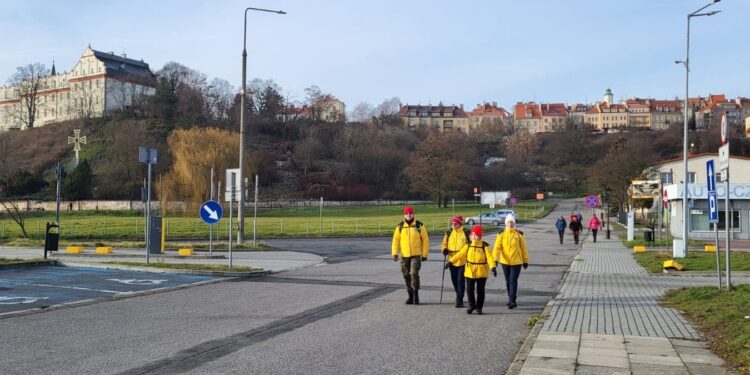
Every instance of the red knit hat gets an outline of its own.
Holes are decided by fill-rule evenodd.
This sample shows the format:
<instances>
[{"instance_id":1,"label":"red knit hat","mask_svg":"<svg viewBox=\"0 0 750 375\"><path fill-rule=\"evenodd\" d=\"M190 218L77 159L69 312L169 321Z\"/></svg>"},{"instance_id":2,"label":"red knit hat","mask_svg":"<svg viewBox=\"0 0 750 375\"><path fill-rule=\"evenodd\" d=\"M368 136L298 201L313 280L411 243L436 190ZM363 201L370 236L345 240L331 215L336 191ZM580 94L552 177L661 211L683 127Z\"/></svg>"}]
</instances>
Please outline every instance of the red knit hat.
<instances>
[{"instance_id":1,"label":"red knit hat","mask_svg":"<svg viewBox=\"0 0 750 375\"><path fill-rule=\"evenodd\" d=\"M463 223L463 217L460 215L455 215L451 220L451 224L455 224L462 225Z\"/></svg>"},{"instance_id":2,"label":"red knit hat","mask_svg":"<svg viewBox=\"0 0 750 375\"><path fill-rule=\"evenodd\" d=\"M404 215L409 214L414 214L414 209L410 206L405 206L403 213Z\"/></svg>"},{"instance_id":3,"label":"red knit hat","mask_svg":"<svg viewBox=\"0 0 750 375\"><path fill-rule=\"evenodd\" d=\"M471 234L473 234L480 238L482 238L483 230L481 226L477 225L476 226L475 225L471 231Z\"/></svg>"}]
</instances>

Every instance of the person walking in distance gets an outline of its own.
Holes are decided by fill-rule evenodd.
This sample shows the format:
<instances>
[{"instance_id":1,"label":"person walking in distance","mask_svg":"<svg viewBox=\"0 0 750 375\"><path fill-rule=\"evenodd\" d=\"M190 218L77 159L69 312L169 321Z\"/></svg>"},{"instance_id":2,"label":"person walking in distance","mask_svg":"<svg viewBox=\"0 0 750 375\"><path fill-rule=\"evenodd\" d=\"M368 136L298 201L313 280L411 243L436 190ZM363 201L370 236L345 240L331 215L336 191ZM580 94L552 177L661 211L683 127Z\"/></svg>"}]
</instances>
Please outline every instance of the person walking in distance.
<instances>
[{"instance_id":1,"label":"person walking in distance","mask_svg":"<svg viewBox=\"0 0 750 375\"><path fill-rule=\"evenodd\" d=\"M429 249L429 240L426 228L420 221L415 220L413 207L407 206L403 209L404 220L396 226L393 236L392 245L392 255L395 261L399 261L399 252L401 256L401 271L403 275L408 293L408 298L405 304L419 304L419 297L418 292L420 284L419 275L419 271L421 267L421 262L427 260Z\"/></svg>"},{"instance_id":2,"label":"person walking in distance","mask_svg":"<svg viewBox=\"0 0 750 375\"><path fill-rule=\"evenodd\" d=\"M493 257L498 260L502 267L505 278L508 297L508 301L507 305L509 309L514 309L517 305L517 297L518 281L522 267L527 270L529 261L525 238L523 234L516 228L516 224L515 217L510 213L505 220L506 228L497 236L493 250Z\"/></svg>"},{"instance_id":3,"label":"person walking in distance","mask_svg":"<svg viewBox=\"0 0 750 375\"><path fill-rule=\"evenodd\" d=\"M569 227L572 231L575 243L576 244L580 243L579 242L579 236L582 229L582 225L578 220L576 217L573 217L570 222Z\"/></svg>"},{"instance_id":4,"label":"person walking in distance","mask_svg":"<svg viewBox=\"0 0 750 375\"><path fill-rule=\"evenodd\" d=\"M464 307L463 301L465 289L465 281L464 274L466 261L457 255L463 247L470 243L470 234L469 230L463 227L463 219L461 215L456 215L451 220L451 228L444 235L441 245L443 255L448 257L448 261L445 266L450 272L451 279L456 295L455 307L460 308Z\"/></svg>"},{"instance_id":5,"label":"person walking in distance","mask_svg":"<svg viewBox=\"0 0 750 375\"><path fill-rule=\"evenodd\" d=\"M602 228L601 222L598 217L594 214L593 214L588 224L589 230L591 231L593 238L593 242L596 243L597 239L597 234L598 230Z\"/></svg>"},{"instance_id":6,"label":"person walking in distance","mask_svg":"<svg viewBox=\"0 0 750 375\"><path fill-rule=\"evenodd\" d=\"M560 216L559 220L558 218L555 224L559 237L560 244L563 244L563 240L564 232L567 226L567 224L563 216Z\"/></svg>"},{"instance_id":7,"label":"person walking in distance","mask_svg":"<svg viewBox=\"0 0 750 375\"><path fill-rule=\"evenodd\" d=\"M476 310L478 315L484 314L482 310L485 300L485 287L490 270L496 278L497 275L496 264L488 243L482 241L483 230L481 226L477 225L473 227L470 233L471 242L465 245L456 256L466 263L464 274L465 275L469 306L466 313L471 314Z\"/></svg>"}]
</instances>

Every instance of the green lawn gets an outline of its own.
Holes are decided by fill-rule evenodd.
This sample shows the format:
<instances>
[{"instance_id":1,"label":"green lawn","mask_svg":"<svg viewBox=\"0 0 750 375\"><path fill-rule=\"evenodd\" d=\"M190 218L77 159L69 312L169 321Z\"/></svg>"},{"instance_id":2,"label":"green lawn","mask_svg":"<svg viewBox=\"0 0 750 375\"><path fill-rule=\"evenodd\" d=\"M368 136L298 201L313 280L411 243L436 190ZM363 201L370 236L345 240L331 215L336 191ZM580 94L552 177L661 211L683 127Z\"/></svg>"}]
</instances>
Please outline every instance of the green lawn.
<instances>
[{"instance_id":1,"label":"green lawn","mask_svg":"<svg viewBox=\"0 0 750 375\"><path fill-rule=\"evenodd\" d=\"M688 257L676 260L685 267L685 271L716 271L716 254L699 251L692 251L688 253ZM648 271L654 273L661 273L664 261L672 259L672 252L646 252L634 254L636 261ZM731 271L750 271L750 253L742 252L731 252ZM725 270L725 253L722 251L720 259L721 270Z\"/></svg>"},{"instance_id":2,"label":"green lawn","mask_svg":"<svg viewBox=\"0 0 750 375\"><path fill-rule=\"evenodd\" d=\"M140 267L144 267L166 269L196 270L201 271L230 271L239 272L262 271L262 269L253 267L243 266L234 266L230 269L228 265L206 264L173 263L159 262L153 262L149 263L141 262L103 262L102 264L116 265Z\"/></svg>"},{"instance_id":3,"label":"green lawn","mask_svg":"<svg viewBox=\"0 0 750 375\"><path fill-rule=\"evenodd\" d=\"M402 218L402 205L380 206L327 207L322 210L314 207L259 210L256 225L256 237L261 238L324 236L367 236L390 235L396 225ZM60 242L99 239L126 241L142 241L144 234L144 219L141 215L103 212L73 213L61 212ZM416 218L424 223L428 232L434 233L446 230L452 215L474 216L480 212L477 204L459 204L454 207L438 208L434 205L414 205ZM167 240L192 239L208 240L209 226L201 221L197 214L190 217L168 217L164 224ZM520 222L534 220L544 216L553 209L554 203L523 202L515 207ZM45 223L54 221L54 214L35 214L26 220L26 230L32 240L44 239ZM8 218L0 220L0 241L7 241L21 237L20 227ZM214 241L226 240L228 232L228 212L214 228ZM245 218L245 238L253 238L253 217ZM237 218L233 218L234 228ZM251 208L246 213L252 214ZM483 212L489 211L485 206Z\"/></svg>"},{"instance_id":4,"label":"green lawn","mask_svg":"<svg viewBox=\"0 0 750 375\"><path fill-rule=\"evenodd\" d=\"M661 302L665 305L677 309L692 322L709 342L711 349L725 360L728 364L741 373L747 373L750 369L750 321L747 317L750 313L750 285L740 285L730 292L713 287L686 288L668 292Z\"/></svg>"}]
</instances>

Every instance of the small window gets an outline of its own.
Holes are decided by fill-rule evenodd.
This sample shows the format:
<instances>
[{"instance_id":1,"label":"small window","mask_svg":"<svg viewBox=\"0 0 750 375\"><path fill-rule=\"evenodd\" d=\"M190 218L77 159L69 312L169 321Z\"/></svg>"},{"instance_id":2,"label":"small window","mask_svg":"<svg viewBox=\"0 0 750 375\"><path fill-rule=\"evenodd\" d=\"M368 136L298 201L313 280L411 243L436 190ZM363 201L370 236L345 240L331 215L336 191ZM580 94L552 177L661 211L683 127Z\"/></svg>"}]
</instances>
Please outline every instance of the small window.
<instances>
[{"instance_id":1,"label":"small window","mask_svg":"<svg viewBox=\"0 0 750 375\"><path fill-rule=\"evenodd\" d=\"M695 183L695 177L696 173L694 172L689 172L688 175L688 183Z\"/></svg>"}]
</instances>

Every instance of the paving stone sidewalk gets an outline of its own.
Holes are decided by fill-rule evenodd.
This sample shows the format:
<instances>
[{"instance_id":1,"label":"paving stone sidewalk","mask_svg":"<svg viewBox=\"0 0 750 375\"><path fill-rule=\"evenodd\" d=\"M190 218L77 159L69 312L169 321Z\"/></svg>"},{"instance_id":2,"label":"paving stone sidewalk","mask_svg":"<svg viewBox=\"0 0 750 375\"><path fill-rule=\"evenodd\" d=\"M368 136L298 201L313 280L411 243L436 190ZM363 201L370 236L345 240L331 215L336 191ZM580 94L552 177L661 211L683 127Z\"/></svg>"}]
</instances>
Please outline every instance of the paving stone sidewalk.
<instances>
[{"instance_id":1,"label":"paving stone sidewalk","mask_svg":"<svg viewBox=\"0 0 750 375\"><path fill-rule=\"evenodd\" d=\"M688 286L715 285L716 281L714 277L666 276L651 275L638 265L628 249L618 240L601 239L595 244L589 235L584 241L566 276L558 296L548 304L549 316L535 337L530 337L522 367L512 366L508 373L533 374L725 374L724 361L709 350L696 330L676 310L661 306L658 301L667 290ZM748 278L733 278L733 283L749 283Z\"/></svg>"}]
</instances>

